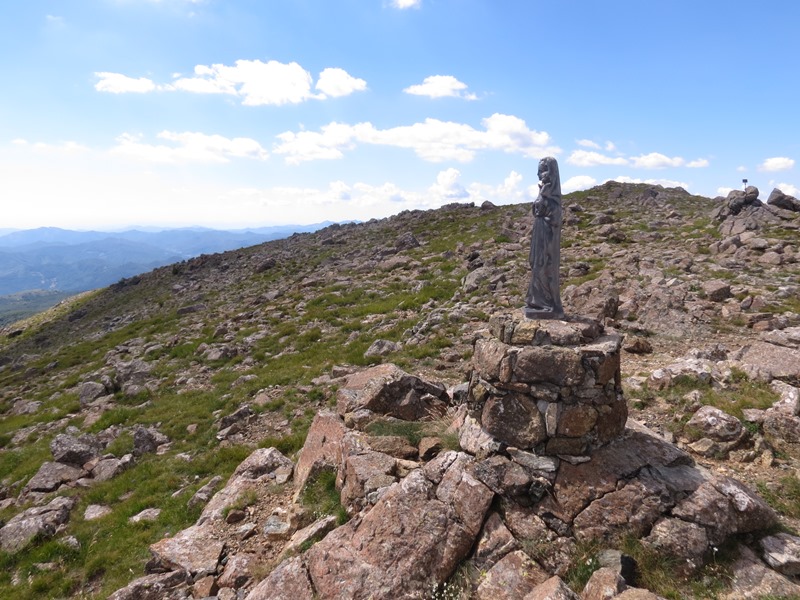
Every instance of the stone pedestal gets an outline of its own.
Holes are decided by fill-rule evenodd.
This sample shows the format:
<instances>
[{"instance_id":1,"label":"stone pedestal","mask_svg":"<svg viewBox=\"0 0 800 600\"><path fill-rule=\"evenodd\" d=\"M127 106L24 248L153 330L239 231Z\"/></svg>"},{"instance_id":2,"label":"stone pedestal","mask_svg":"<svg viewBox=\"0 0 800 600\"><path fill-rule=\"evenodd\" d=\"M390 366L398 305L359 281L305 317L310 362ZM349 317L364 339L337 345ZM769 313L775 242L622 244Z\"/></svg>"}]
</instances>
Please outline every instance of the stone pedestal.
<instances>
[{"instance_id":1,"label":"stone pedestal","mask_svg":"<svg viewBox=\"0 0 800 600\"><path fill-rule=\"evenodd\" d=\"M627 406L622 393L620 370L621 335L611 330L605 330L599 322L590 319L548 320L529 320L520 312L495 314L490 320L491 336L476 341L473 361L474 369L470 384L469 414L479 422L482 429L500 443L540 455L562 455L583 456L623 434L627 417Z\"/></svg>"}]
</instances>

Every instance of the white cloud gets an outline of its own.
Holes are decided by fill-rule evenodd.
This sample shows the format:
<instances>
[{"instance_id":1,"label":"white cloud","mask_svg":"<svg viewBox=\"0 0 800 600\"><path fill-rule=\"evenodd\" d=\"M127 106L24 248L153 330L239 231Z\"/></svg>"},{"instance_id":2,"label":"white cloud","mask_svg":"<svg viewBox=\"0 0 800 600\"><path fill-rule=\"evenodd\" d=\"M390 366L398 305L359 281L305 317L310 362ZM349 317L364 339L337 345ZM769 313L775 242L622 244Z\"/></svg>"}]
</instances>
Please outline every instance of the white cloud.
<instances>
[{"instance_id":1,"label":"white cloud","mask_svg":"<svg viewBox=\"0 0 800 600\"><path fill-rule=\"evenodd\" d=\"M654 152L649 154L630 158L634 167L649 169L662 169L668 167L678 167L684 165L684 159L680 157L675 157L671 158L659 153Z\"/></svg>"},{"instance_id":2,"label":"white cloud","mask_svg":"<svg viewBox=\"0 0 800 600\"><path fill-rule=\"evenodd\" d=\"M343 69L339 68L325 68L320 74L315 88L327 96L334 97L346 96L354 92L366 90L367 86L365 80L353 77Z\"/></svg>"},{"instance_id":3,"label":"white cloud","mask_svg":"<svg viewBox=\"0 0 800 600\"><path fill-rule=\"evenodd\" d=\"M718 196L727 196L733 189L734 188L726 187L719 187L718 186L717 191Z\"/></svg>"},{"instance_id":4,"label":"white cloud","mask_svg":"<svg viewBox=\"0 0 800 600\"><path fill-rule=\"evenodd\" d=\"M57 28L65 27L65 21L64 17L47 14L45 17L47 24Z\"/></svg>"},{"instance_id":5,"label":"white cloud","mask_svg":"<svg viewBox=\"0 0 800 600\"><path fill-rule=\"evenodd\" d=\"M772 172L792 169L796 160L786 157L774 157L766 159L759 167L759 171L763 171Z\"/></svg>"},{"instance_id":6,"label":"white cloud","mask_svg":"<svg viewBox=\"0 0 800 600\"><path fill-rule=\"evenodd\" d=\"M798 198L800 195L800 188L792 184L788 183L778 183L773 186L784 192L782 193Z\"/></svg>"},{"instance_id":7,"label":"white cloud","mask_svg":"<svg viewBox=\"0 0 800 600\"><path fill-rule=\"evenodd\" d=\"M109 151L113 155L122 156L140 161L167 164L206 163L227 163L232 158L248 158L264 160L269 154L256 141L249 138L228 138L218 135L211 135L195 132L177 133L163 130L157 137L168 142L173 142L173 145L143 143L141 136L126 133L117 138L117 145Z\"/></svg>"},{"instance_id":8,"label":"white cloud","mask_svg":"<svg viewBox=\"0 0 800 600\"><path fill-rule=\"evenodd\" d=\"M325 95L316 95L311 92L312 79L311 74L295 62L286 64L271 60L265 63L259 60L237 60L234 67L216 63L210 66L198 65L194 68L195 77L187 78L180 78L173 82L172 87L179 90L200 93L221 93L235 95L242 98L242 104L249 106L295 104L314 98L323 98Z\"/></svg>"},{"instance_id":9,"label":"white cloud","mask_svg":"<svg viewBox=\"0 0 800 600\"><path fill-rule=\"evenodd\" d=\"M41 154L52 154L73 155L88 152L89 150L86 146L77 142L71 141L52 143L39 142L33 143L21 138L12 140L12 144L23 147L27 147Z\"/></svg>"},{"instance_id":10,"label":"white cloud","mask_svg":"<svg viewBox=\"0 0 800 600\"><path fill-rule=\"evenodd\" d=\"M422 84L413 85L403 90L406 94L426 96L431 98L452 97L463 98L469 100L473 100L478 99L476 95L465 91L468 86L453 76L449 75L434 75L425 78Z\"/></svg>"},{"instance_id":11,"label":"white cloud","mask_svg":"<svg viewBox=\"0 0 800 600\"><path fill-rule=\"evenodd\" d=\"M660 185L664 187L680 187L688 190L689 186L689 183L674 180L664 179L645 179L633 178L626 176L619 176L612 179L611 180L623 183L643 183L651 185Z\"/></svg>"},{"instance_id":12,"label":"white cloud","mask_svg":"<svg viewBox=\"0 0 800 600\"><path fill-rule=\"evenodd\" d=\"M174 73L172 84L158 85L149 79L144 78L134 79L118 73L100 72L94 74L101 79L95 86L98 91L117 93L165 91L179 91L202 94L222 94L242 98L242 104L250 106L296 104L312 99L321 99L344 96L366 89L366 82L349 74L342 68L324 68L315 86L318 93L312 91L313 78L310 73L294 62L284 64L273 60L266 62L258 60L237 60L233 66L218 64L194 66L193 76L186 77Z\"/></svg>"},{"instance_id":13,"label":"white cloud","mask_svg":"<svg viewBox=\"0 0 800 600\"><path fill-rule=\"evenodd\" d=\"M95 75L100 79L94 86L97 91L119 94L122 93L148 93L156 90L157 87L152 80L143 77L136 79L121 74L108 72L96 72Z\"/></svg>"},{"instance_id":14,"label":"white cloud","mask_svg":"<svg viewBox=\"0 0 800 600\"><path fill-rule=\"evenodd\" d=\"M702 158L703 159L697 159L689 162L685 165L690 168L704 168L709 166L710 162L706 159Z\"/></svg>"},{"instance_id":15,"label":"white cloud","mask_svg":"<svg viewBox=\"0 0 800 600\"><path fill-rule=\"evenodd\" d=\"M391 6L397 9L402 10L413 8L417 9L421 7L422 0L391 0Z\"/></svg>"},{"instance_id":16,"label":"white cloud","mask_svg":"<svg viewBox=\"0 0 800 600\"><path fill-rule=\"evenodd\" d=\"M429 189L430 194L439 202L443 204L452 202L463 201L470 196L469 192L459 183L460 173L456 168L449 168L438 173L436 181Z\"/></svg>"},{"instance_id":17,"label":"white cloud","mask_svg":"<svg viewBox=\"0 0 800 600\"><path fill-rule=\"evenodd\" d=\"M287 131L276 136L281 141L274 149L275 154L285 154L285 162L289 164L299 164L306 161L338 159L344 156L342 151L353 149L361 131L365 129L374 129L370 123L362 123L354 126L333 122L322 127L320 132L303 131L297 132Z\"/></svg>"},{"instance_id":18,"label":"white cloud","mask_svg":"<svg viewBox=\"0 0 800 600\"><path fill-rule=\"evenodd\" d=\"M562 183L562 193L569 193L574 191L587 189L596 185L597 184L597 180L590 176L586 175L579 175L570 178Z\"/></svg>"},{"instance_id":19,"label":"white cloud","mask_svg":"<svg viewBox=\"0 0 800 600\"><path fill-rule=\"evenodd\" d=\"M588 139L580 139L575 142L580 146L590 148L598 150L602 147L594 141Z\"/></svg>"},{"instance_id":20,"label":"white cloud","mask_svg":"<svg viewBox=\"0 0 800 600\"><path fill-rule=\"evenodd\" d=\"M581 150L574 150L567 160L569 164L581 167L585 167L605 165L628 165L628 159L621 157L610 157L597 152Z\"/></svg>"},{"instance_id":21,"label":"white cloud","mask_svg":"<svg viewBox=\"0 0 800 600\"><path fill-rule=\"evenodd\" d=\"M743 166L739 166L736 168L737 172L743 173L747 171L747 167Z\"/></svg>"},{"instance_id":22,"label":"white cloud","mask_svg":"<svg viewBox=\"0 0 800 600\"><path fill-rule=\"evenodd\" d=\"M607 141L605 146L605 150L608 152L612 152L616 150L616 147L614 143L610 141Z\"/></svg>"},{"instance_id":23,"label":"white cloud","mask_svg":"<svg viewBox=\"0 0 800 600\"><path fill-rule=\"evenodd\" d=\"M334 122L322 127L319 132L285 132L277 136L279 142L274 149L275 154L286 154L286 163L297 164L309 160L342 158L344 150L353 149L356 142L411 149L422 159L432 162L451 160L469 163L480 150L497 150L537 158L550 154L559 154L560 148L548 146L550 139L549 134L529 129L523 119L509 115L495 114L482 120L483 132L466 124L429 119L420 123L380 130L368 122L349 125Z\"/></svg>"}]
</instances>

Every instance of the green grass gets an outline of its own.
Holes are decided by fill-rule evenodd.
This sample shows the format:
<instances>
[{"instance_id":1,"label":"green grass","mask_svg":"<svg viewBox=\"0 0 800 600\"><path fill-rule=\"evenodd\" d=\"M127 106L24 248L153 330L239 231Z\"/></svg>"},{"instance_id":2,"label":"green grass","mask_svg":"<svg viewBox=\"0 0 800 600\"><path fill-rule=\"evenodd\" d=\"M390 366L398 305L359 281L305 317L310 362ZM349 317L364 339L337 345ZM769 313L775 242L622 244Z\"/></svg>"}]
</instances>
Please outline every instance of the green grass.
<instances>
[{"instance_id":1,"label":"green grass","mask_svg":"<svg viewBox=\"0 0 800 600\"><path fill-rule=\"evenodd\" d=\"M332 469L321 469L318 474L307 482L300 499L301 503L317 518L328 515L333 515L337 517L337 525L343 525L349 518L340 500L340 494L336 487L336 471Z\"/></svg>"},{"instance_id":2,"label":"green grass","mask_svg":"<svg viewBox=\"0 0 800 600\"><path fill-rule=\"evenodd\" d=\"M668 403L676 407L682 407L685 403L684 396L688 393L695 390L700 392L699 402L703 405L711 405L739 419L743 419L743 410L748 408L767 409L779 399L779 395L766 383L749 380L743 372L734 370L732 374L732 380L726 389L714 389L711 384L702 382L691 376L680 376L674 379L668 389L657 392L653 392L646 390L635 394L638 400L645 404L656 394L665 398Z\"/></svg>"},{"instance_id":3,"label":"green grass","mask_svg":"<svg viewBox=\"0 0 800 600\"><path fill-rule=\"evenodd\" d=\"M447 431L452 419L446 416L441 418L428 421L406 421L400 420L378 419L370 423L366 428L366 432L374 436L397 436L405 438L411 445L416 447L424 437L437 437L441 439L443 448L450 450L460 450L457 434Z\"/></svg>"},{"instance_id":4,"label":"green grass","mask_svg":"<svg viewBox=\"0 0 800 600\"><path fill-rule=\"evenodd\" d=\"M777 488L769 488L763 481L756 484L759 493L769 505L779 513L786 516L794 518L800 518L800 481L797 477L789 475L780 479Z\"/></svg>"},{"instance_id":5,"label":"green grass","mask_svg":"<svg viewBox=\"0 0 800 600\"><path fill-rule=\"evenodd\" d=\"M144 574L144 565L149 557L148 546L168 535L172 535L194 523L199 515L200 508L189 509L186 504L203 480L213 474L228 475L250 453L249 448L212 448L197 454L189 462L172 457L148 455L139 459L138 463L112 480L100 483L85 491L75 508L64 535L74 535L80 543L80 550L65 549L60 537L53 540L36 542L28 548L14 554L0 554L0 597L21 599L57 598L76 593L90 582L100 582L96 597L105 597L135 577ZM90 503L110 506L113 511L110 515L91 522L83 521L82 514ZM155 522L129 523L129 518L145 509L160 507L162 511ZM11 579L15 572L31 578L29 585L12 586ZM56 562L54 571L39 571L35 565L43 562Z\"/></svg>"}]
</instances>

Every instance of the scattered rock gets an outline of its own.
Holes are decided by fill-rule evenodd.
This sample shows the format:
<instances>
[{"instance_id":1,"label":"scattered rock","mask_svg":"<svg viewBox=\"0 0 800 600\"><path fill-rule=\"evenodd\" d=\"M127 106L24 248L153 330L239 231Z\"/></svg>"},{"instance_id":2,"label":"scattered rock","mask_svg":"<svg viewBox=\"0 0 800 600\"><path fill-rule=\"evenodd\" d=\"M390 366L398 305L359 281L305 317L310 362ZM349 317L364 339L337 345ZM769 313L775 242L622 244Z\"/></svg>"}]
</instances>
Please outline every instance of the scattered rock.
<instances>
[{"instance_id":1,"label":"scattered rock","mask_svg":"<svg viewBox=\"0 0 800 600\"><path fill-rule=\"evenodd\" d=\"M52 499L46 506L30 508L11 518L0 530L0 549L6 552L15 552L20 550L37 537L49 538L55 534L58 527L68 521L70 512L77 502L77 498L69 498L61 496Z\"/></svg>"}]
</instances>

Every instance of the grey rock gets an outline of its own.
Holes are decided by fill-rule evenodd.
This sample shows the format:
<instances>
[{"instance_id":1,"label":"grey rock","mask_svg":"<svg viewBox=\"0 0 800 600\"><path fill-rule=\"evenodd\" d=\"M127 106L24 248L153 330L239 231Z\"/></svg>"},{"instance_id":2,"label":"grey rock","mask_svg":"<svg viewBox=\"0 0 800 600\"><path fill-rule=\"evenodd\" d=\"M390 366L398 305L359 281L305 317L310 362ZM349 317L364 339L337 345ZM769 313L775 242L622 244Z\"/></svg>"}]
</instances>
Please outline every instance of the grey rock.
<instances>
[{"instance_id":1,"label":"grey rock","mask_svg":"<svg viewBox=\"0 0 800 600\"><path fill-rule=\"evenodd\" d=\"M731 296L731 288L730 283L720 280L710 280L702 283L702 288L709 300L716 302L721 302Z\"/></svg>"},{"instance_id":2,"label":"grey rock","mask_svg":"<svg viewBox=\"0 0 800 600\"><path fill-rule=\"evenodd\" d=\"M194 525L179 532L175 536L163 539L151 545L150 550L153 556L148 565L149 571L162 570L170 571L179 569L187 572L193 576L203 576L215 573L224 547L224 541L220 539L213 530L202 525Z\"/></svg>"},{"instance_id":3,"label":"grey rock","mask_svg":"<svg viewBox=\"0 0 800 600\"><path fill-rule=\"evenodd\" d=\"M52 492L59 488L62 484L74 482L88 474L82 469L61 463L51 462L44 462L37 472L29 481L25 487L25 491L38 492Z\"/></svg>"},{"instance_id":4,"label":"grey rock","mask_svg":"<svg viewBox=\"0 0 800 600\"><path fill-rule=\"evenodd\" d=\"M800 200L786 194L777 188L774 188L767 200L768 205L776 206L783 209L796 212L800 212Z\"/></svg>"},{"instance_id":5,"label":"grey rock","mask_svg":"<svg viewBox=\"0 0 800 600\"><path fill-rule=\"evenodd\" d=\"M373 357L381 357L399 351L402 347L399 343L388 340L379 339L374 341L364 353L364 358Z\"/></svg>"},{"instance_id":6,"label":"grey rock","mask_svg":"<svg viewBox=\"0 0 800 600\"><path fill-rule=\"evenodd\" d=\"M55 498L45 506L30 508L11 518L0 530L0 549L10 553L17 552L26 546L34 539L39 536L44 537L52 537L59 526L68 521L70 512L77 502L77 498L69 498L60 496Z\"/></svg>"},{"instance_id":7,"label":"grey rock","mask_svg":"<svg viewBox=\"0 0 800 600\"><path fill-rule=\"evenodd\" d=\"M128 454L119 459L115 458L105 458L98 461L91 471L92 477L95 482L99 482L106 481L118 475L131 465L133 461L132 455Z\"/></svg>"},{"instance_id":8,"label":"grey rock","mask_svg":"<svg viewBox=\"0 0 800 600\"><path fill-rule=\"evenodd\" d=\"M204 505L209 501L216 490L222 482L222 477L217 475L199 489L197 491L188 502L187 505L191 508L197 506Z\"/></svg>"},{"instance_id":9,"label":"grey rock","mask_svg":"<svg viewBox=\"0 0 800 600\"><path fill-rule=\"evenodd\" d=\"M157 520L161 512L161 508L149 508L141 511L135 515L131 516L128 520L130 523L151 522Z\"/></svg>"},{"instance_id":10,"label":"grey rock","mask_svg":"<svg viewBox=\"0 0 800 600\"><path fill-rule=\"evenodd\" d=\"M444 414L449 400L444 386L427 382L403 371L391 363L386 363L349 376L346 383L337 392L337 412L341 415L365 408L379 414L387 415L406 420L418 420Z\"/></svg>"},{"instance_id":11,"label":"grey rock","mask_svg":"<svg viewBox=\"0 0 800 600\"><path fill-rule=\"evenodd\" d=\"M93 382L91 381L82 383L79 388L79 400L82 408L98 398L107 394L106 387L102 384L98 382Z\"/></svg>"},{"instance_id":12,"label":"grey rock","mask_svg":"<svg viewBox=\"0 0 800 600\"><path fill-rule=\"evenodd\" d=\"M106 516L112 513L112 509L108 506L91 504L86 507L83 517L86 521L96 520Z\"/></svg>"},{"instance_id":13,"label":"grey rock","mask_svg":"<svg viewBox=\"0 0 800 600\"><path fill-rule=\"evenodd\" d=\"M800 537L795 536L787 533L777 533L777 534L764 537L759 541L765 562L772 568L785 575L790 576L800 575Z\"/></svg>"},{"instance_id":14,"label":"grey rock","mask_svg":"<svg viewBox=\"0 0 800 600\"><path fill-rule=\"evenodd\" d=\"M82 436L84 439L79 439L73 436L65 434L59 434L50 442L50 448L54 461L80 467L93 458L98 457L100 450L100 444L90 436Z\"/></svg>"},{"instance_id":15,"label":"grey rock","mask_svg":"<svg viewBox=\"0 0 800 600\"><path fill-rule=\"evenodd\" d=\"M779 598L792 598L800 596L800 586L794 583L786 577L770 569L760 561L753 551L741 544L738 547L739 555L730 568L733 576L730 585L730 592L725 596L726 600L732 600L757 599L769 596Z\"/></svg>"},{"instance_id":16,"label":"grey rock","mask_svg":"<svg viewBox=\"0 0 800 600\"><path fill-rule=\"evenodd\" d=\"M709 405L700 407L686 424L689 427L695 428L702 432L705 436L709 437L716 441L729 442L741 438L743 430L741 422L736 418L715 407Z\"/></svg>"},{"instance_id":17,"label":"grey rock","mask_svg":"<svg viewBox=\"0 0 800 600\"><path fill-rule=\"evenodd\" d=\"M147 575L136 579L123 588L119 589L109 596L107 600L185 600L188 581L187 575L183 570Z\"/></svg>"},{"instance_id":18,"label":"grey rock","mask_svg":"<svg viewBox=\"0 0 800 600\"><path fill-rule=\"evenodd\" d=\"M137 426L134 430L133 439L134 437L134 444L133 455L140 456L146 453L154 453L160 445L170 442L168 437L153 428L146 428L142 426Z\"/></svg>"}]
</instances>

